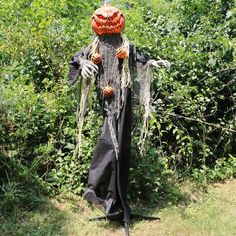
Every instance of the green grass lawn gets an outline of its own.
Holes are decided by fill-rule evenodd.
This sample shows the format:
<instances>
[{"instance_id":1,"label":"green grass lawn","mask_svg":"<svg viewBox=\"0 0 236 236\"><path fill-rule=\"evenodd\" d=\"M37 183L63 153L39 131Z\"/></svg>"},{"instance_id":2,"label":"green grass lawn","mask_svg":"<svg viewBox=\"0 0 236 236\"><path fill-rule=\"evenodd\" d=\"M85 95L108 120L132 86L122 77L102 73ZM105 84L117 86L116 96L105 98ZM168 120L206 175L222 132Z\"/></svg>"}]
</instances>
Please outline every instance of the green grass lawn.
<instances>
[{"instance_id":1,"label":"green grass lawn","mask_svg":"<svg viewBox=\"0 0 236 236\"><path fill-rule=\"evenodd\" d=\"M209 186L209 190L207 194L198 194L183 202L176 206L171 206L158 210L158 207L151 209L143 209L152 213L152 215L161 216L161 221L133 221L131 225L131 236L166 236L170 235L181 236L211 236L236 236L236 180L232 180L222 184L217 184L213 186ZM90 207L80 198L71 195L70 197L53 199L46 199L46 203L39 208L32 211L24 211L20 210L12 212L8 219L1 218L0 230L0 234L5 236L14 235L45 236L43 235L52 236L60 235L67 236L124 236L123 228L117 224L106 221L94 222L89 222L87 218L101 214L99 211Z\"/></svg>"}]
</instances>

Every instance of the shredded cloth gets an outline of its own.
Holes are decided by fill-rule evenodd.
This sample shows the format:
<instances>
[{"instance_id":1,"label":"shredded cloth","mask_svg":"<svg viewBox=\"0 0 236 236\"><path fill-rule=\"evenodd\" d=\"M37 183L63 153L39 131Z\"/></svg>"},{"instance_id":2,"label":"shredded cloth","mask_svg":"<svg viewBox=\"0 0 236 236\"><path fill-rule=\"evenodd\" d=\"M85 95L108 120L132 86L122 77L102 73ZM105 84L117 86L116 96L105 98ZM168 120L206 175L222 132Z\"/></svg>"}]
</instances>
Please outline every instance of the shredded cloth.
<instances>
[{"instance_id":1,"label":"shredded cloth","mask_svg":"<svg viewBox=\"0 0 236 236\"><path fill-rule=\"evenodd\" d=\"M84 122L84 117L86 109L86 105L88 98L89 97L91 88L95 80L93 77L92 79L88 80L81 80L80 91L83 91L83 93L80 93L80 103L78 107L77 108L76 116L77 124L77 140L75 149L73 155L74 158L78 158L82 156L82 130Z\"/></svg>"},{"instance_id":2,"label":"shredded cloth","mask_svg":"<svg viewBox=\"0 0 236 236\"><path fill-rule=\"evenodd\" d=\"M119 155L119 150L117 138L117 134L119 127L115 127L113 120L113 117L119 118L124 101L125 88L131 88L134 94L138 97L139 103L144 107L143 120L143 128L140 135L139 146L141 153L143 153L145 141L148 130L148 123L151 111L151 84L152 72L151 67L146 59L140 60L140 55L132 55L137 53L131 48L128 40L123 34L121 37L113 36L96 36L93 42L78 56L77 60L85 59L90 60L93 54L98 53L102 54L103 58L102 64L99 68L99 72L96 78L88 79L81 79L81 84L80 103L77 112L78 130L76 147L74 153L74 157L80 157L82 153L81 147L82 143L82 129L84 121L84 117L86 108L86 103L94 83L96 84L98 96L100 101L103 112L105 112L108 117L108 123L112 140L116 154L117 159ZM115 93L113 97L105 100L101 91L106 85L113 86ZM126 58L121 62L116 56L116 49L120 47L126 49L128 53ZM130 67L135 67L136 73L131 73L134 69ZM131 51L132 52L131 59L130 56Z\"/></svg>"},{"instance_id":3,"label":"shredded cloth","mask_svg":"<svg viewBox=\"0 0 236 236\"><path fill-rule=\"evenodd\" d=\"M90 59L93 54L98 52L103 54L104 59L102 63L102 68L100 68L99 73L96 79L96 85L98 89L98 93L99 97L102 102L102 109L106 114L109 117L108 122L110 130L112 137L113 144L116 151L116 158L118 158L119 149L116 135L117 131L112 121L114 115L119 120L120 112L124 102L124 92L125 88L130 87L131 83L131 79L129 69L129 53L128 54L121 65L120 61L116 56L116 52L115 50L119 47L123 47L129 52L129 47L129 42L125 36L120 37L114 36L116 37L107 37L99 36L95 37L94 41L86 49L87 51L84 59ZM88 98L91 91L92 85L94 83L94 79L89 80L81 79L81 85L80 104L78 108L77 115L78 126L77 141L76 147L74 153L74 157L80 157L82 152L81 148L82 142L82 129L84 121L84 117L86 106L86 102ZM103 99L101 91L107 84L113 87L115 91L115 95L110 99ZM109 47L109 50L106 48ZM121 73L119 72L121 69Z\"/></svg>"},{"instance_id":4,"label":"shredded cloth","mask_svg":"<svg viewBox=\"0 0 236 236\"><path fill-rule=\"evenodd\" d=\"M149 125L149 120L151 112L154 110L151 104L152 104L151 95L151 86L152 78L153 78L151 65L147 62L145 66L142 66L138 68L137 72L137 76L135 79L134 93L138 96L139 102L139 104L143 106L144 108L142 123L142 128L139 140L139 143L138 143L141 155L143 155L144 147L147 136Z\"/></svg>"}]
</instances>

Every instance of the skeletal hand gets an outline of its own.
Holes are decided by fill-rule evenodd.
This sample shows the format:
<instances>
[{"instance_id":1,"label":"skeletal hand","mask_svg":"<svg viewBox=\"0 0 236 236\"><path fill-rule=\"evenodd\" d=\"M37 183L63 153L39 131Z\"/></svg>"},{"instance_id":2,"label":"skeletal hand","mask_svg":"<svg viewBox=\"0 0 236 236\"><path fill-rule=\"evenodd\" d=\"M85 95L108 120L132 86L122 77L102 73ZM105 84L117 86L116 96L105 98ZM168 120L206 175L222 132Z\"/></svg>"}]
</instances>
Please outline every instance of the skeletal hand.
<instances>
[{"instance_id":1,"label":"skeletal hand","mask_svg":"<svg viewBox=\"0 0 236 236\"><path fill-rule=\"evenodd\" d=\"M169 72L171 65L169 61L165 60L157 60L159 61L154 60L150 60L149 59L148 64L157 68L160 68L162 66L166 67Z\"/></svg>"},{"instance_id":2,"label":"skeletal hand","mask_svg":"<svg viewBox=\"0 0 236 236\"><path fill-rule=\"evenodd\" d=\"M84 79L88 79L94 76L98 73L98 66L93 63L92 61L81 59L80 61L81 75Z\"/></svg>"}]
</instances>

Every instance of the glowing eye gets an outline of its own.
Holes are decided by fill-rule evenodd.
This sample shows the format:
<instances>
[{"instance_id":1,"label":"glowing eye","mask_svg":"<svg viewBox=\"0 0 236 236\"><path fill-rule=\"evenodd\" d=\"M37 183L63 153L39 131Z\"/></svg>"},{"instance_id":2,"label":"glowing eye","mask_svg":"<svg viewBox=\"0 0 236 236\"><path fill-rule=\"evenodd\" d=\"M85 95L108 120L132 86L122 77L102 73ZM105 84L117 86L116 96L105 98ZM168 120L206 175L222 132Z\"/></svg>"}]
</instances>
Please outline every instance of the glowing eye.
<instances>
[{"instance_id":1,"label":"glowing eye","mask_svg":"<svg viewBox=\"0 0 236 236\"><path fill-rule=\"evenodd\" d=\"M118 12L114 12L113 15L114 18L117 16L119 12L117 11Z\"/></svg>"},{"instance_id":2,"label":"glowing eye","mask_svg":"<svg viewBox=\"0 0 236 236\"><path fill-rule=\"evenodd\" d=\"M106 17L105 17L101 14L97 14L96 16L100 19L106 19Z\"/></svg>"}]
</instances>

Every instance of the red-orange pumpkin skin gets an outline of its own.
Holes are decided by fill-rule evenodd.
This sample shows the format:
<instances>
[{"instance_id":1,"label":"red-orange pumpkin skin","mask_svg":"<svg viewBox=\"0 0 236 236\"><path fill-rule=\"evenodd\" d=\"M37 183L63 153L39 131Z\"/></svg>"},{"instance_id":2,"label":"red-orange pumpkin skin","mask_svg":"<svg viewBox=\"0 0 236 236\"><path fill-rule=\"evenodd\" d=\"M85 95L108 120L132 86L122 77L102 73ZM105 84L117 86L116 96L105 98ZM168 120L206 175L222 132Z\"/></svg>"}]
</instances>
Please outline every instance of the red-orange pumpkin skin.
<instances>
[{"instance_id":1,"label":"red-orange pumpkin skin","mask_svg":"<svg viewBox=\"0 0 236 236\"><path fill-rule=\"evenodd\" d=\"M104 35L117 34L121 33L124 29L125 25L125 19L121 11L117 8L112 6L108 3L105 4L105 5L97 9L94 13L91 20L92 28L96 34L100 36Z\"/></svg>"},{"instance_id":2,"label":"red-orange pumpkin skin","mask_svg":"<svg viewBox=\"0 0 236 236\"><path fill-rule=\"evenodd\" d=\"M104 87L102 93L103 91L103 96L108 98L113 96L114 95L114 91L113 87L109 86L105 86L107 87Z\"/></svg>"},{"instance_id":3,"label":"red-orange pumpkin skin","mask_svg":"<svg viewBox=\"0 0 236 236\"><path fill-rule=\"evenodd\" d=\"M126 58L128 54L126 49L124 48L119 48L117 49L116 50L116 56L120 59L125 59Z\"/></svg>"},{"instance_id":4,"label":"red-orange pumpkin skin","mask_svg":"<svg viewBox=\"0 0 236 236\"><path fill-rule=\"evenodd\" d=\"M102 55L98 53L94 53L91 58L92 62L97 65L98 63L99 65L102 61Z\"/></svg>"}]
</instances>

